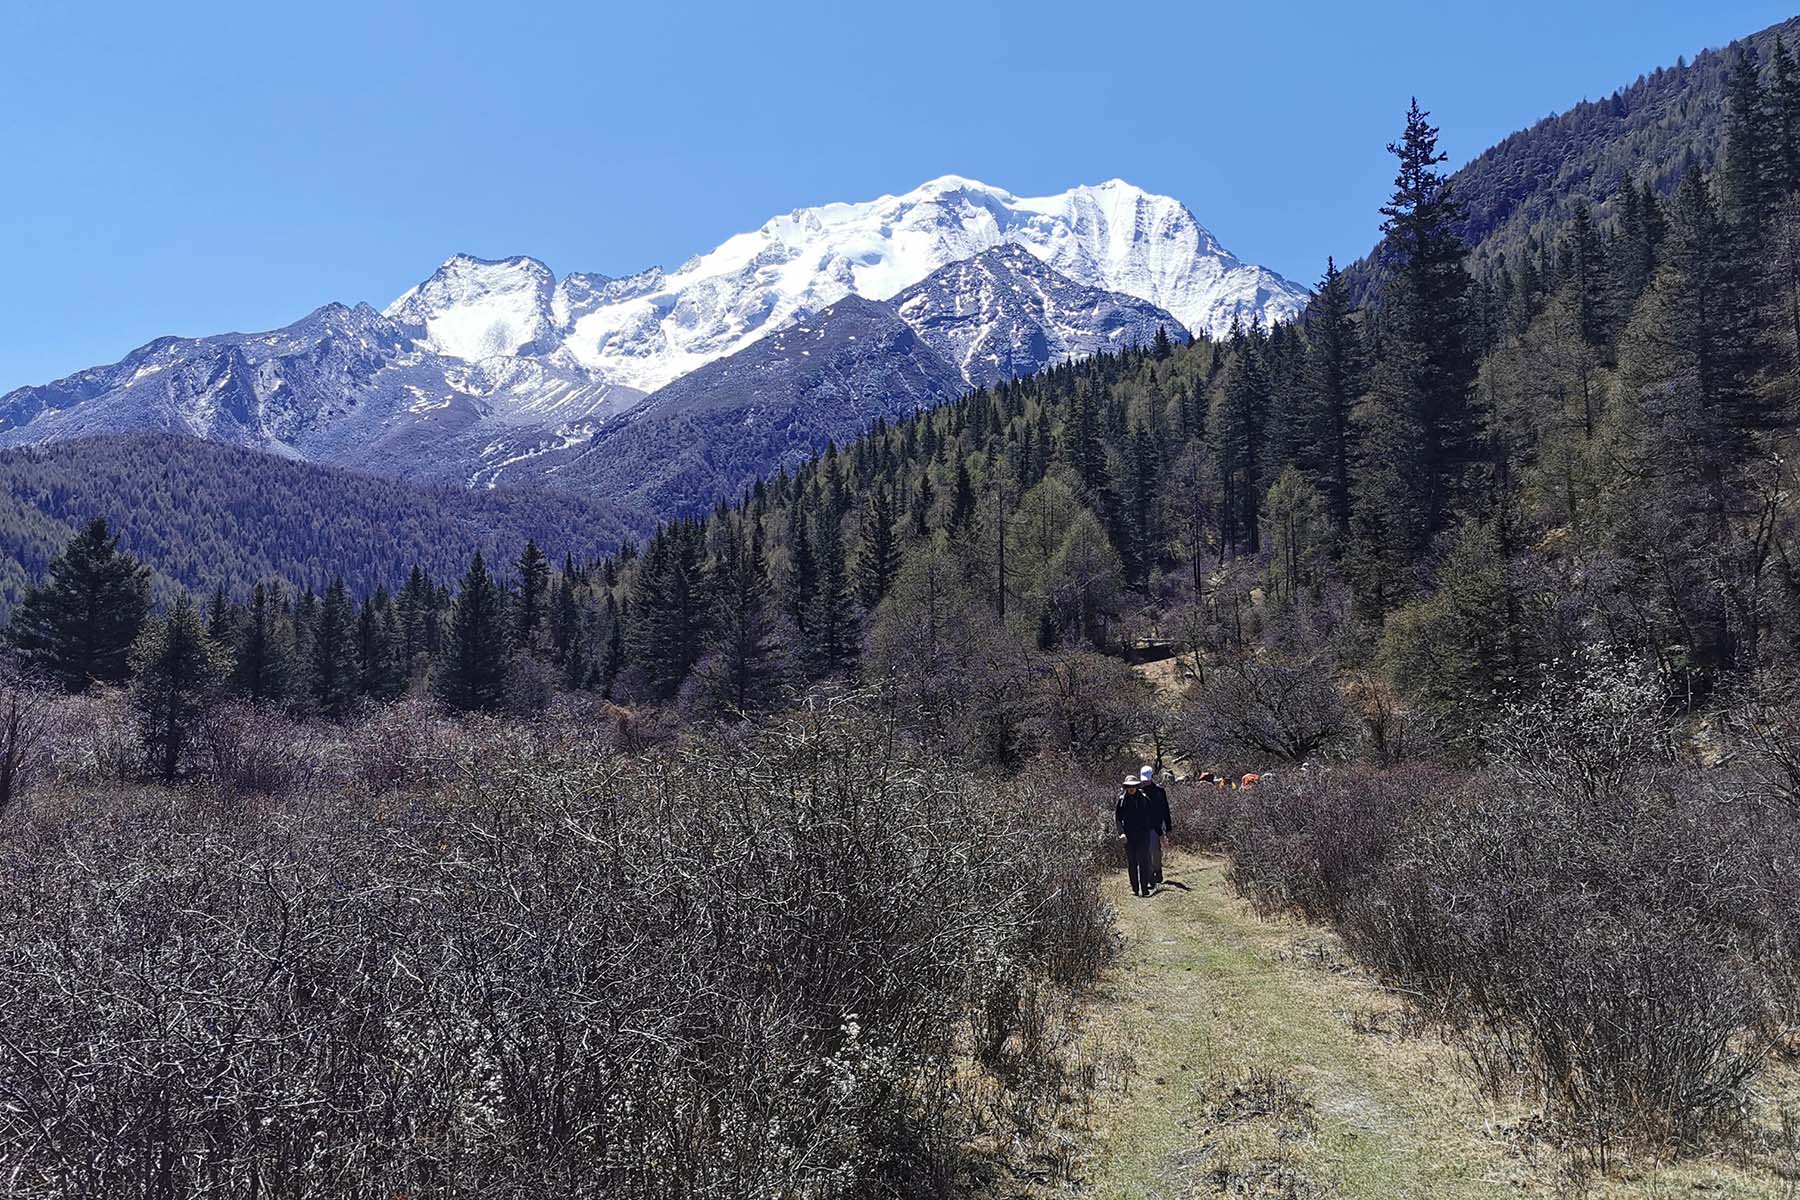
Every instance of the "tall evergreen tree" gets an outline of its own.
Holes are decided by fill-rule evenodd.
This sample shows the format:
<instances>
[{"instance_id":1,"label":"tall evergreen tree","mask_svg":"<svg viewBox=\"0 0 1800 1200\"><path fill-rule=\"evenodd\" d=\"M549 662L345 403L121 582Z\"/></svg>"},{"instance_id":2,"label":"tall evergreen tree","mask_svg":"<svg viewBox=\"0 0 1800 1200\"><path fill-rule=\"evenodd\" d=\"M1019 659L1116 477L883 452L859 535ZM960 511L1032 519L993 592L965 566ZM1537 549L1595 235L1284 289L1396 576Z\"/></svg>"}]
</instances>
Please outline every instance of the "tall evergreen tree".
<instances>
[{"instance_id":1,"label":"tall evergreen tree","mask_svg":"<svg viewBox=\"0 0 1800 1200\"><path fill-rule=\"evenodd\" d=\"M283 704L292 696L298 670L291 631L277 591L259 581L253 588L250 603L240 624L234 650L230 680L231 692L255 703Z\"/></svg>"},{"instance_id":2,"label":"tall evergreen tree","mask_svg":"<svg viewBox=\"0 0 1800 1200\"><path fill-rule=\"evenodd\" d=\"M1399 456L1396 464L1418 511L1390 525L1390 536L1410 527L1410 545L1392 547L1408 562L1423 558L1423 540L1451 526L1472 467L1483 458L1481 426L1474 408L1477 337L1471 303L1471 280L1465 268L1466 248L1457 230L1463 215L1438 167L1447 157L1437 149L1438 132L1414 100L1401 142L1389 146L1399 163L1393 198L1381 210L1385 219L1380 254L1387 273L1381 290L1382 352L1366 426L1390 428L1374 435L1385 453Z\"/></svg>"},{"instance_id":3,"label":"tall evergreen tree","mask_svg":"<svg viewBox=\"0 0 1800 1200\"><path fill-rule=\"evenodd\" d=\"M10 637L30 664L50 675L70 691L82 691L92 683L117 684L128 678L130 650L144 623L149 607L149 568L118 548L118 538L110 534L105 520L97 517L72 538L62 553L50 562L45 583L28 590L11 620Z\"/></svg>"},{"instance_id":4,"label":"tall evergreen tree","mask_svg":"<svg viewBox=\"0 0 1800 1200\"><path fill-rule=\"evenodd\" d=\"M164 782L173 782L180 773L182 762L199 723L215 693L221 675L222 653L207 635L201 616L183 592L169 614L149 624L131 652L133 679L131 698L139 720L140 735L151 770Z\"/></svg>"},{"instance_id":5,"label":"tall evergreen tree","mask_svg":"<svg viewBox=\"0 0 1800 1200\"><path fill-rule=\"evenodd\" d=\"M954 487L951 496L951 504L946 527L954 532L965 529L974 513L976 503L973 483L965 459L958 458Z\"/></svg>"},{"instance_id":6,"label":"tall evergreen tree","mask_svg":"<svg viewBox=\"0 0 1800 1200\"><path fill-rule=\"evenodd\" d=\"M215 588L207 613L207 634L215 645L223 647L229 646L235 641L237 613L228 598L223 582L219 582Z\"/></svg>"},{"instance_id":7,"label":"tall evergreen tree","mask_svg":"<svg viewBox=\"0 0 1800 1200\"><path fill-rule=\"evenodd\" d=\"M790 561L784 588L784 608L796 628L804 634L807 630L817 584L818 569L808 519L810 506L803 495L791 505L789 511L788 538Z\"/></svg>"},{"instance_id":8,"label":"tall evergreen tree","mask_svg":"<svg viewBox=\"0 0 1800 1200\"><path fill-rule=\"evenodd\" d=\"M1159 460L1156 441L1143 421L1139 421L1133 431L1127 450L1132 473L1129 482L1129 540L1123 557L1128 585L1140 588L1146 586L1161 548L1162 539L1161 512L1158 502L1161 485Z\"/></svg>"},{"instance_id":9,"label":"tall evergreen tree","mask_svg":"<svg viewBox=\"0 0 1800 1200\"><path fill-rule=\"evenodd\" d=\"M517 600L513 607L512 646L517 653L540 654L545 648L542 639L547 636L548 609L551 571L548 560L533 540L529 539L516 564L520 582Z\"/></svg>"},{"instance_id":10,"label":"tall evergreen tree","mask_svg":"<svg viewBox=\"0 0 1800 1200\"><path fill-rule=\"evenodd\" d=\"M435 604L434 591L421 566L415 563L411 568L407 582L402 589L396 606L400 653L410 676L420 659L436 653L430 627L435 624Z\"/></svg>"},{"instance_id":11,"label":"tall evergreen tree","mask_svg":"<svg viewBox=\"0 0 1800 1200\"><path fill-rule=\"evenodd\" d=\"M911 524L912 536L916 539L923 539L930 530L931 511L935 498L934 490L928 468L920 477L911 508Z\"/></svg>"},{"instance_id":12,"label":"tall evergreen tree","mask_svg":"<svg viewBox=\"0 0 1800 1200\"><path fill-rule=\"evenodd\" d=\"M760 536L739 520L730 520L719 561L715 564L712 588L712 629L708 641L708 667L702 678L702 690L708 702L742 713L771 703L780 684L782 653Z\"/></svg>"},{"instance_id":13,"label":"tall evergreen tree","mask_svg":"<svg viewBox=\"0 0 1800 1200\"><path fill-rule=\"evenodd\" d=\"M357 634L357 652L361 692L378 701L393 700L405 693L408 678L394 603L385 587L379 587L373 595L365 599L358 617Z\"/></svg>"},{"instance_id":14,"label":"tall evergreen tree","mask_svg":"<svg viewBox=\"0 0 1800 1200\"><path fill-rule=\"evenodd\" d=\"M847 566L844 540L839 523L828 514L821 520L818 535L818 578L806 628L807 647L814 670L823 675L839 674L855 662L859 646L859 630L854 596Z\"/></svg>"},{"instance_id":15,"label":"tall evergreen tree","mask_svg":"<svg viewBox=\"0 0 1800 1200\"><path fill-rule=\"evenodd\" d=\"M1152 357L1157 361L1163 361L1171 357L1173 350L1172 342L1164 325L1159 324L1152 344Z\"/></svg>"},{"instance_id":16,"label":"tall evergreen tree","mask_svg":"<svg viewBox=\"0 0 1800 1200\"><path fill-rule=\"evenodd\" d=\"M361 670L358 662L355 612L344 581L340 577L333 580L321 603L312 634L310 688L314 710L329 720L342 722L353 710L362 688Z\"/></svg>"},{"instance_id":17,"label":"tall evergreen tree","mask_svg":"<svg viewBox=\"0 0 1800 1200\"><path fill-rule=\"evenodd\" d=\"M1719 173L1722 196L1722 217L1747 238L1756 241L1780 191L1783 170L1776 121L1768 107L1753 52L1739 53L1727 79L1726 145L1723 165Z\"/></svg>"},{"instance_id":18,"label":"tall evergreen tree","mask_svg":"<svg viewBox=\"0 0 1800 1200\"><path fill-rule=\"evenodd\" d=\"M1568 231L1564 237L1565 282L1575 301L1578 325L1581 336L1589 346L1598 348L1608 345L1612 339L1612 319L1610 308L1612 293L1601 237L1586 203L1578 199L1574 206Z\"/></svg>"},{"instance_id":19,"label":"tall evergreen tree","mask_svg":"<svg viewBox=\"0 0 1800 1200\"><path fill-rule=\"evenodd\" d=\"M496 711L502 704L508 661L506 649L508 643L504 596L486 568L482 555L477 552L462 580L450 616L444 657L434 678L438 696L447 706L460 711Z\"/></svg>"},{"instance_id":20,"label":"tall evergreen tree","mask_svg":"<svg viewBox=\"0 0 1800 1200\"><path fill-rule=\"evenodd\" d=\"M695 523L684 520L659 529L642 557L632 596L628 643L632 665L643 672L648 698L661 701L674 700L701 654L708 611L702 560L703 532Z\"/></svg>"},{"instance_id":21,"label":"tall evergreen tree","mask_svg":"<svg viewBox=\"0 0 1800 1200\"><path fill-rule=\"evenodd\" d=\"M1259 332L1247 332L1234 320L1224 386L1218 396L1213 417L1208 423L1219 484L1219 523L1222 549L1227 554L1241 551L1258 552L1260 540L1258 513L1263 487L1261 475L1262 423L1269 406L1270 390Z\"/></svg>"},{"instance_id":22,"label":"tall evergreen tree","mask_svg":"<svg viewBox=\"0 0 1800 1200\"><path fill-rule=\"evenodd\" d=\"M606 596L604 618L606 632L601 656L596 668L597 680L602 695L610 698L613 693L614 684L625 667L627 659L623 635L624 625L623 615L610 591Z\"/></svg>"},{"instance_id":23,"label":"tall evergreen tree","mask_svg":"<svg viewBox=\"0 0 1800 1200\"><path fill-rule=\"evenodd\" d=\"M1351 503L1351 469L1354 457L1352 413L1362 386L1361 338L1354 321L1346 283L1330 257L1325 275L1304 319L1312 347L1308 356L1310 425L1308 444L1302 456L1302 467L1324 497L1331 522L1341 536L1349 531Z\"/></svg>"},{"instance_id":24,"label":"tall evergreen tree","mask_svg":"<svg viewBox=\"0 0 1800 1200\"><path fill-rule=\"evenodd\" d=\"M862 514L861 542L857 560L857 593L865 609L874 610L885 596L899 570L901 551L892 497L888 488L884 485L876 488Z\"/></svg>"}]
</instances>

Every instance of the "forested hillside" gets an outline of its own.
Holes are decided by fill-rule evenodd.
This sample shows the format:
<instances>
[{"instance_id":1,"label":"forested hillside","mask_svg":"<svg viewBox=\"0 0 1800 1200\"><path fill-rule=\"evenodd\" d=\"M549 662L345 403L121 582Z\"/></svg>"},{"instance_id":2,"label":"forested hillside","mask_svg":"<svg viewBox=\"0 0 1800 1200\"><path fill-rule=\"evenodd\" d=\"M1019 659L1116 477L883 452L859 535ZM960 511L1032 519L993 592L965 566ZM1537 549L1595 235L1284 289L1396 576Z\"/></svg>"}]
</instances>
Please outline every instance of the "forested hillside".
<instances>
[{"instance_id":1,"label":"forested hillside","mask_svg":"<svg viewBox=\"0 0 1800 1200\"><path fill-rule=\"evenodd\" d=\"M1800 43L1800 16L1720 48L1710 49L1653 71L1599 99L1588 100L1510 136L1486 150L1453 174L1450 182L1465 213L1457 229L1472 249L1478 275L1527 249L1555 243L1578 206L1585 203L1604 221L1622 219L1625 187L1647 188L1666 201L1689 172L1710 173L1718 164L1725 146L1733 65L1746 53L1773 73L1778 40L1790 54ZM1373 294L1375 259L1367 259L1347 270L1355 296L1363 300Z\"/></svg>"},{"instance_id":2,"label":"forested hillside","mask_svg":"<svg viewBox=\"0 0 1800 1200\"><path fill-rule=\"evenodd\" d=\"M244 594L259 580L281 580L295 588L322 587L338 574L360 593L401 585L414 561L433 571L455 573L477 551L513 558L529 539L584 557L610 550L634 533L634 524L613 506L567 494L421 487L172 435L146 434L103 437L0 453L0 613L9 609L81 524L105 516L129 548L153 567L165 600L176 584L203 594L222 584L231 594Z\"/></svg>"}]
</instances>

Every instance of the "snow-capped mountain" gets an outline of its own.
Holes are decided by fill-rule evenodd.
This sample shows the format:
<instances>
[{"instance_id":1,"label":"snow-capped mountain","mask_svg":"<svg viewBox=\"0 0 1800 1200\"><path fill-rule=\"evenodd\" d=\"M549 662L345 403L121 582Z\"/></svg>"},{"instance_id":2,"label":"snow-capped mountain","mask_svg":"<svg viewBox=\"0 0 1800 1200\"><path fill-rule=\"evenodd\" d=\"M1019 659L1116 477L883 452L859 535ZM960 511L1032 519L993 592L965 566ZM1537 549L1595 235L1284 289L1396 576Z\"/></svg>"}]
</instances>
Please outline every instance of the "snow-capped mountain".
<instances>
[{"instance_id":1,"label":"snow-capped mountain","mask_svg":"<svg viewBox=\"0 0 1800 1200\"><path fill-rule=\"evenodd\" d=\"M804 461L829 438L847 442L879 417L891 420L942 403L971 388L1031 374L1072 358L1153 341L1160 328L1176 340L1187 339L1173 315L1145 301L1079 284L1057 273L1018 245L1002 245L942 268L885 303L850 295L662 388L568 460L540 459L546 480L635 509L667 515L703 509L717 497L736 495L757 477Z\"/></svg>"},{"instance_id":2,"label":"snow-capped mountain","mask_svg":"<svg viewBox=\"0 0 1800 1200\"><path fill-rule=\"evenodd\" d=\"M1034 199L950 175L897 197L795 210L666 272L659 267L621 278L576 273L560 278L537 259L454 256L380 312L330 303L292 325L265 333L157 339L117 363L0 396L0 447L137 430L165 430L393 476L485 486L522 481L606 478L610 493L644 495L628 481L631 460L593 470L597 457L657 441L648 431L688 411L766 411L778 387L792 388L780 452L866 425L883 403L934 403L948 385L976 386L1154 335L1156 326L1220 332L1235 318L1275 321L1299 313L1306 291L1228 254L1179 202L1116 181ZM827 380L808 363L807 331L824 335L854 384ZM740 475L755 456L727 445L705 449ZM628 438L619 420L655 393ZM792 332L763 355L737 358L771 337ZM861 299L884 311L876 337L873 310L840 303ZM874 344L849 331L852 311ZM730 426L710 427L709 437L738 438Z\"/></svg>"},{"instance_id":3,"label":"snow-capped mountain","mask_svg":"<svg viewBox=\"0 0 1800 1200\"><path fill-rule=\"evenodd\" d=\"M472 361L436 353L404 326L367 307L329 304L290 326L266 333L158 339L111 365L0 397L0 447L120 432L168 431L303 459L400 477L480 484L537 455L587 441L609 417L641 400L641 393L614 387L552 354L540 357L499 355Z\"/></svg>"},{"instance_id":4,"label":"snow-capped mountain","mask_svg":"<svg viewBox=\"0 0 1800 1200\"><path fill-rule=\"evenodd\" d=\"M389 306L385 315L419 332L424 342L440 353L469 360L561 350L560 361L581 366L606 382L648 393L850 294L886 301L939 269L1003 245L1015 245L1076 283L1145 300L1171 313L1188 330L1223 334L1234 318L1272 323L1297 316L1308 300L1307 290L1230 255L1181 203L1116 180L1041 198L1021 197L976 181L946 175L903 195L795 210L664 273L656 269L622 280L573 275L558 285L547 268L530 258L494 262L458 257Z\"/></svg>"}]
</instances>

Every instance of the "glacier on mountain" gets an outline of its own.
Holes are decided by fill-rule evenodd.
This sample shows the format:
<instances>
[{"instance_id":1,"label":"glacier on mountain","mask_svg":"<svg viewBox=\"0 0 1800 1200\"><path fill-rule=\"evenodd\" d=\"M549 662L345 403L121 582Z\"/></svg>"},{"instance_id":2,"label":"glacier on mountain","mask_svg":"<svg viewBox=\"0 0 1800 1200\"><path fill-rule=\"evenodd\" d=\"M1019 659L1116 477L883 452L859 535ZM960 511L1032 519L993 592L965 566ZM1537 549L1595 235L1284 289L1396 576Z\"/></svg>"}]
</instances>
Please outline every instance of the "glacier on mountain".
<instances>
[{"instance_id":1,"label":"glacier on mountain","mask_svg":"<svg viewBox=\"0 0 1800 1200\"><path fill-rule=\"evenodd\" d=\"M385 315L417 330L438 353L465 358L547 351L552 343L577 365L612 384L648 393L852 293L872 300L887 300L941 268L1003 245L1016 245L1078 284L1145 300L1169 312L1188 330L1222 335L1234 319L1270 324L1299 315L1308 291L1228 253L1180 202L1115 180L1046 197L1021 197L973 180L946 175L899 196L799 209L738 235L666 274L657 269L620 281L585 275L575 287L558 284L543 263L522 258L491 262L459 256L389 306Z\"/></svg>"}]
</instances>

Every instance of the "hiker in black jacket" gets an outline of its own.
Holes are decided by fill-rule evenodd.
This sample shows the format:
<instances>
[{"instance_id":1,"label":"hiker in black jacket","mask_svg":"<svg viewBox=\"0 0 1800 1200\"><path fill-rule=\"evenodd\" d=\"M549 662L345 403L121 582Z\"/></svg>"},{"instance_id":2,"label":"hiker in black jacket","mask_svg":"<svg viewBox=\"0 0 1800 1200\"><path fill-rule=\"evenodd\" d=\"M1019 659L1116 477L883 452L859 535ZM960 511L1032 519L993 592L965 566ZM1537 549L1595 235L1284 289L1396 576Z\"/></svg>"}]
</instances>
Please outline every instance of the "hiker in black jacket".
<instances>
[{"instance_id":1,"label":"hiker in black jacket","mask_svg":"<svg viewBox=\"0 0 1800 1200\"><path fill-rule=\"evenodd\" d=\"M1141 897L1150 896L1154 886L1149 865L1149 852L1152 832L1157 820L1156 811L1138 776L1132 774L1123 781L1115 812L1119 828L1126 841L1129 874L1134 894Z\"/></svg>"},{"instance_id":2,"label":"hiker in black jacket","mask_svg":"<svg viewBox=\"0 0 1800 1200\"><path fill-rule=\"evenodd\" d=\"M1159 886L1163 881L1163 838L1172 831L1172 818L1167 790L1155 782L1155 772L1151 766L1145 765L1140 769L1141 789L1145 793L1152 809L1153 820L1148 851L1148 860L1152 884Z\"/></svg>"}]
</instances>

